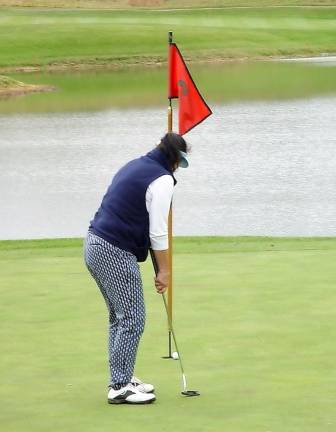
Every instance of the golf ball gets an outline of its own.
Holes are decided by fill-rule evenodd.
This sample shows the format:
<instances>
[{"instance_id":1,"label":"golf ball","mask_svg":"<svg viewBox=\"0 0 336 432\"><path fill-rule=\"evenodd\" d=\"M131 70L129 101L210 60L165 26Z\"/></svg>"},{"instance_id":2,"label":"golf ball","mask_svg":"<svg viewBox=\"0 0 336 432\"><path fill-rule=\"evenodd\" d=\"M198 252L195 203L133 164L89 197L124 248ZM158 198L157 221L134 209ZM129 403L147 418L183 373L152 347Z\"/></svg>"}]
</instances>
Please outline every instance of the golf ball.
<instances>
[{"instance_id":1,"label":"golf ball","mask_svg":"<svg viewBox=\"0 0 336 432\"><path fill-rule=\"evenodd\" d=\"M172 354L172 358L175 360L176 360L180 357L179 356L177 352L173 352Z\"/></svg>"}]
</instances>

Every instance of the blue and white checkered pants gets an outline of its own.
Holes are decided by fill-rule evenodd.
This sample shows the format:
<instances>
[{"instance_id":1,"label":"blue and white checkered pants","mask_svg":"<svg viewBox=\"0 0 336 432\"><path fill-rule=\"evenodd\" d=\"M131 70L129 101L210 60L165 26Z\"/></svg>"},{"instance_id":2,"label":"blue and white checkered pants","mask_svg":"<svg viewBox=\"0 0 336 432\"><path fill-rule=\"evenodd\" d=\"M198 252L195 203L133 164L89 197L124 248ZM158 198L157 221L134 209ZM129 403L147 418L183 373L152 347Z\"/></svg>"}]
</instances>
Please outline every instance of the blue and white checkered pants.
<instances>
[{"instance_id":1,"label":"blue and white checkered pants","mask_svg":"<svg viewBox=\"0 0 336 432\"><path fill-rule=\"evenodd\" d=\"M145 320L145 309L141 276L139 266L134 255L115 246L89 231L84 242L84 257L87 268L96 282L105 300L109 314L108 350L111 379L108 386L118 389L130 382L133 374L137 351L140 339L144 330Z\"/></svg>"}]
</instances>

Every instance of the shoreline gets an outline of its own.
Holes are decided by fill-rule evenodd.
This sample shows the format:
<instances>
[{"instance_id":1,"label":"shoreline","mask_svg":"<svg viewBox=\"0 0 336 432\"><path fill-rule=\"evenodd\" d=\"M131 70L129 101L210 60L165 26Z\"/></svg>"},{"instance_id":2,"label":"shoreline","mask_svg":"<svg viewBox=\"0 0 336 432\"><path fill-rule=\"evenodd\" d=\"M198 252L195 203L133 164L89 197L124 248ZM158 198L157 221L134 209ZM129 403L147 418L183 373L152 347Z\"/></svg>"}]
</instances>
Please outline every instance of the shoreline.
<instances>
[{"instance_id":1,"label":"shoreline","mask_svg":"<svg viewBox=\"0 0 336 432\"><path fill-rule=\"evenodd\" d=\"M137 57L133 56L125 59L117 59L105 62L56 62L45 65L29 65L7 66L0 66L0 74L21 73L56 72L70 72L104 70L118 71L126 69L151 68L159 68L167 66L167 60L163 59L159 56L147 57ZM303 54L296 54L292 56L280 56L272 55L268 56L244 57L219 57L203 58L196 60L185 55L185 59L190 65L213 64L220 64L239 63L276 61L283 62L298 61L300 62L315 63L320 60L325 61L330 58L332 62L336 59L336 55L333 51L329 53Z\"/></svg>"}]
</instances>

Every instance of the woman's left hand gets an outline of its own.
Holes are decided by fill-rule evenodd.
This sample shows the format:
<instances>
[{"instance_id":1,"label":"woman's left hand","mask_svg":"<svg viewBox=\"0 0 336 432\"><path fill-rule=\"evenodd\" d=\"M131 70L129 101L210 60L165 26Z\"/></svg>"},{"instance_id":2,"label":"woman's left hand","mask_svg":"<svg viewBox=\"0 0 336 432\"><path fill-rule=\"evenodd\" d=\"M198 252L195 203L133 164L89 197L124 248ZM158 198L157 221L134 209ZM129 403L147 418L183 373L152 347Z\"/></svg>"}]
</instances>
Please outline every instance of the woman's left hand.
<instances>
[{"instance_id":1,"label":"woman's left hand","mask_svg":"<svg viewBox=\"0 0 336 432\"><path fill-rule=\"evenodd\" d=\"M169 272L165 272L159 271L157 275L154 279L156 289L159 294L163 294L166 290L168 287L170 274Z\"/></svg>"}]
</instances>

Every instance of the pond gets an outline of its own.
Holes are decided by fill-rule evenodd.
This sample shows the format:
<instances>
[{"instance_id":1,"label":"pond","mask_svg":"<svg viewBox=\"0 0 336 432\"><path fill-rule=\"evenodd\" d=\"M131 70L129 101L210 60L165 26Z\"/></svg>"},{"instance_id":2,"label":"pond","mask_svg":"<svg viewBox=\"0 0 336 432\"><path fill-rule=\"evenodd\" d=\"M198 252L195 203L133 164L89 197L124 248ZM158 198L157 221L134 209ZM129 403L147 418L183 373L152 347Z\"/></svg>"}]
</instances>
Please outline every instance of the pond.
<instances>
[{"instance_id":1,"label":"pond","mask_svg":"<svg viewBox=\"0 0 336 432\"><path fill-rule=\"evenodd\" d=\"M192 147L190 168L177 172L177 183L174 199L174 231L176 235L268 235L291 236L333 236L336 232L336 125L336 97L332 83L321 85L319 90L313 85L309 94L280 98L278 85L270 97L270 83L266 96L231 90L231 97L218 99L211 96L208 100L213 110L213 115L185 136ZM156 98L140 107L131 99L132 93L125 84L122 89L132 106L114 106L110 98L104 99L101 83L94 82L94 76L103 76L102 80L119 81L111 72L86 74L87 83L92 82L92 87L73 89L68 80L75 80L74 75L60 74L54 79L69 85L69 89L55 94L56 102L50 100L51 94L38 95L1 102L0 129L0 239L71 237L83 236L92 217L114 173L123 163L150 150L164 133L166 126L165 100L158 103ZM229 65L228 69L241 73L237 65ZM210 82L203 93L213 94ZM334 68L316 68L312 70L326 70L335 72ZM151 76L164 72L144 71ZM71 93L76 101L69 107ZM285 64L286 68L295 67L302 65ZM103 100L100 106L97 87ZM66 106L61 110L61 95ZM88 100L80 110L80 101ZM33 76L33 80L40 80L42 76ZM128 75L129 71L113 73ZM228 70L222 73L226 80ZM154 78L153 89L158 88Z\"/></svg>"}]
</instances>

